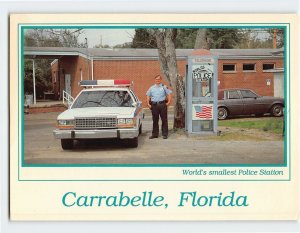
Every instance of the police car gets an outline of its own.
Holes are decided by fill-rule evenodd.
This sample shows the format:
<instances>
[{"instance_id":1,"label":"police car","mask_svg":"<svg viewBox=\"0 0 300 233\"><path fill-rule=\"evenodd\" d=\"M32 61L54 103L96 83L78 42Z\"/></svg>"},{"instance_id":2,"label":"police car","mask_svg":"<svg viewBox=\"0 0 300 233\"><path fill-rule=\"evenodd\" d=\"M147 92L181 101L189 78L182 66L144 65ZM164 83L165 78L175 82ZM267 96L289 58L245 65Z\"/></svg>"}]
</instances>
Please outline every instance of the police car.
<instances>
[{"instance_id":1,"label":"police car","mask_svg":"<svg viewBox=\"0 0 300 233\"><path fill-rule=\"evenodd\" d=\"M126 141L129 147L138 147L138 137L142 130L142 119L144 115L141 102L130 87L132 83L128 80L85 80L80 82L80 85L85 88L80 92L71 105L69 109L60 114L57 119L57 129L53 131L55 138L60 139L62 148L66 150L72 149L74 140L89 139L118 138Z\"/></svg>"}]
</instances>

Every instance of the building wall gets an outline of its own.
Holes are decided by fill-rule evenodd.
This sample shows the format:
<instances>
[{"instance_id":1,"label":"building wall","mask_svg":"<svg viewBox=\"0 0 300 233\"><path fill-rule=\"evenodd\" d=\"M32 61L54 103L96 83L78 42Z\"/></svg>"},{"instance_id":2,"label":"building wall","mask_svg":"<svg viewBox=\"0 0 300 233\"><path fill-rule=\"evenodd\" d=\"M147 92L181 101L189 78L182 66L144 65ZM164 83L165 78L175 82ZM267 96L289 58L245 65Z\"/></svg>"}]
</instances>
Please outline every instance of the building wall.
<instances>
[{"instance_id":1,"label":"building wall","mask_svg":"<svg viewBox=\"0 0 300 233\"><path fill-rule=\"evenodd\" d=\"M234 88L248 88L254 90L258 94L268 96L274 96L274 72L263 71L263 63L274 63L276 68L283 68L284 64L282 59L275 59L255 60L251 60L219 60L218 67L219 72L218 73L218 79L220 82L219 89ZM236 64L236 72L223 72L223 64ZM243 71L243 64L250 64L255 62L256 66L256 72L248 71ZM270 85L266 85L268 80L272 80L271 81Z\"/></svg>"},{"instance_id":2,"label":"building wall","mask_svg":"<svg viewBox=\"0 0 300 233\"><path fill-rule=\"evenodd\" d=\"M266 72L262 70L263 63L274 63L276 68L283 68L283 59L256 60L250 59L252 60L219 60L218 67L218 79L220 82L219 88L249 88L261 95L272 96L274 95L274 74L270 72ZM158 60L94 60L93 65L94 79L128 79L133 81L134 83L133 89L143 103L143 106L146 106L146 96L145 94L150 86L154 84L154 77L159 74L161 74L159 62ZM82 88L77 84L81 79L81 70L82 74L83 80L87 80L89 71L89 79L92 79L92 63L90 60L90 70L88 71L88 64L86 59L78 56L74 56L72 57L64 57L59 60L59 65L61 72L61 88L65 90L65 84L64 75L70 73L72 84L71 88L73 98L80 92ZM243 63L256 63L256 72L243 72ZM223 73L223 64L236 64L236 72ZM179 74L185 77L186 60L179 60L178 63ZM56 62L52 67L52 79L53 77L53 71L58 68L58 64ZM58 85L54 83L55 90L58 91ZM270 85L267 85L267 80L271 80ZM163 83L167 84L168 82L164 79Z\"/></svg>"},{"instance_id":3,"label":"building wall","mask_svg":"<svg viewBox=\"0 0 300 233\"><path fill-rule=\"evenodd\" d=\"M160 66L158 60L139 60L129 61L119 60L109 61L96 60L94 63L94 79L128 79L133 81L134 83L133 89L137 95L140 100L142 101L144 106L146 106L146 93L150 86L154 85L154 77L159 74L163 76L160 70ZM178 67L180 75L185 76L185 69L186 61L181 59L178 63ZM168 84L167 80L163 80L163 83L167 85L171 90L171 88Z\"/></svg>"},{"instance_id":4,"label":"building wall","mask_svg":"<svg viewBox=\"0 0 300 233\"><path fill-rule=\"evenodd\" d=\"M90 80L91 78L91 69L90 67L90 72L88 72L88 65L91 65L91 62L88 63L86 59L82 57L78 56L68 56L60 58L57 62L52 65L52 77L53 89L57 100L58 99L62 99L62 95L63 95L62 91L61 92L60 94L59 90L66 90L65 89L65 75L70 73L71 77L71 95L74 97L78 94L81 89L78 84L78 83L81 79L81 75L83 80L87 80L88 78L88 73L90 73Z\"/></svg>"}]
</instances>

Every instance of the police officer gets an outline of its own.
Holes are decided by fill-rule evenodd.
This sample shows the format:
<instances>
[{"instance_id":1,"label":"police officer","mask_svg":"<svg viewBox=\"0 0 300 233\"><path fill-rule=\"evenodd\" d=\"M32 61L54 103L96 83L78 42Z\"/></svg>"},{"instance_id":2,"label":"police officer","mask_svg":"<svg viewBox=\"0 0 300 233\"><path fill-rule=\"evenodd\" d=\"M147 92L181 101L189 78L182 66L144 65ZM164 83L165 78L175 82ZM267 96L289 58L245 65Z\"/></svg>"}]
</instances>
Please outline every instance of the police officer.
<instances>
[{"instance_id":1,"label":"police officer","mask_svg":"<svg viewBox=\"0 0 300 233\"><path fill-rule=\"evenodd\" d=\"M160 115L160 117L162 121L162 133L163 139L167 139L168 137L168 127L167 106L170 104L171 100L171 95L172 91L168 89L165 85L162 84L162 78L160 75L156 75L154 79L155 79L155 84L149 88L146 94L147 96L147 103L152 112L153 127L152 134L149 138L150 139L158 138L159 132L159 127L158 123Z\"/></svg>"}]
</instances>

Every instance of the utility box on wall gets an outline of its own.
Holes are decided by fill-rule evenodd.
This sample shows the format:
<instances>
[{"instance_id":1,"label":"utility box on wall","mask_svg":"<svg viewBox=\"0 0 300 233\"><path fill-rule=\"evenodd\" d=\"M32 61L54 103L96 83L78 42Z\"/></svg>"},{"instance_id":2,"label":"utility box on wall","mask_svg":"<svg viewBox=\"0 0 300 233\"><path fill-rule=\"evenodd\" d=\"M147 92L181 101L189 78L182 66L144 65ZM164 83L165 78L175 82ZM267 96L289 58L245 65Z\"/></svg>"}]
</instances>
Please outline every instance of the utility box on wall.
<instances>
[{"instance_id":1,"label":"utility box on wall","mask_svg":"<svg viewBox=\"0 0 300 233\"><path fill-rule=\"evenodd\" d=\"M216 56L206 55L201 55L197 56L188 56L188 64L186 78L186 131L190 134L216 134L218 124L217 119L218 109L218 59Z\"/></svg>"}]
</instances>

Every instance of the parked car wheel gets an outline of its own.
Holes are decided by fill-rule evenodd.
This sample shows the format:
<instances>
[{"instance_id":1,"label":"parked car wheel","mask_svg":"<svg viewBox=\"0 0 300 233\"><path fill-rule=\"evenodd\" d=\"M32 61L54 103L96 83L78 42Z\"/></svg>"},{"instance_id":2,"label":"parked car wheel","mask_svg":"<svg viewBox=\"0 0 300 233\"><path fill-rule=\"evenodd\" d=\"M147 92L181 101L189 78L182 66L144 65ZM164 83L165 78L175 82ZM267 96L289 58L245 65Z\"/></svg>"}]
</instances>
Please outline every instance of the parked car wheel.
<instances>
[{"instance_id":1,"label":"parked car wheel","mask_svg":"<svg viewBox=\"0 0 300 233\"><path fill-rule=\"evenodd\" d=\"M128 139L128 147L133 148L139 147L138 146L138 137L134 137L136 138Z\"/></svg>"},{"instance_id":2,"label":"parked car wheel","mask_svg":"<svg viewBox=\"0 0 300 233\"><path fill-rule=\"evenodd\" d=\"M218 118L219 120L223 120L227 118L228 116L228 110L224 107L219 107L218 110Z\"/></svg>"},{"instance_id":3,"label":"parked car wheel","mask_svg":"<svg viewBox=\"0 0 300 233\"><path fill-rule=\"evenodd\" d=\"M272 106L271 110L271 114L275 117L281 117L283 114L283 106L280 105L280 104L276 104Z\"/></svg>"},{"instance_id":4,"label":"parked car wheel","mask_svg":"<svg viewBox=\"0 0 300 233\"><path fill-rule=\"evenodd\" d=\"M143 134L142 133L142 124L140 124L139 129L139 135Z\"/></svg>"},{"instance_id":5,"label":"parked car wheel","mask_svg":"<svg viewBox=\"0 0 300 233\"><path fill-rule=\"evenodd\" d=\"M73 149L73 140L71 139L61 139L61 145L63 150L69 150Z\"/></svg>"}]
</instances>

